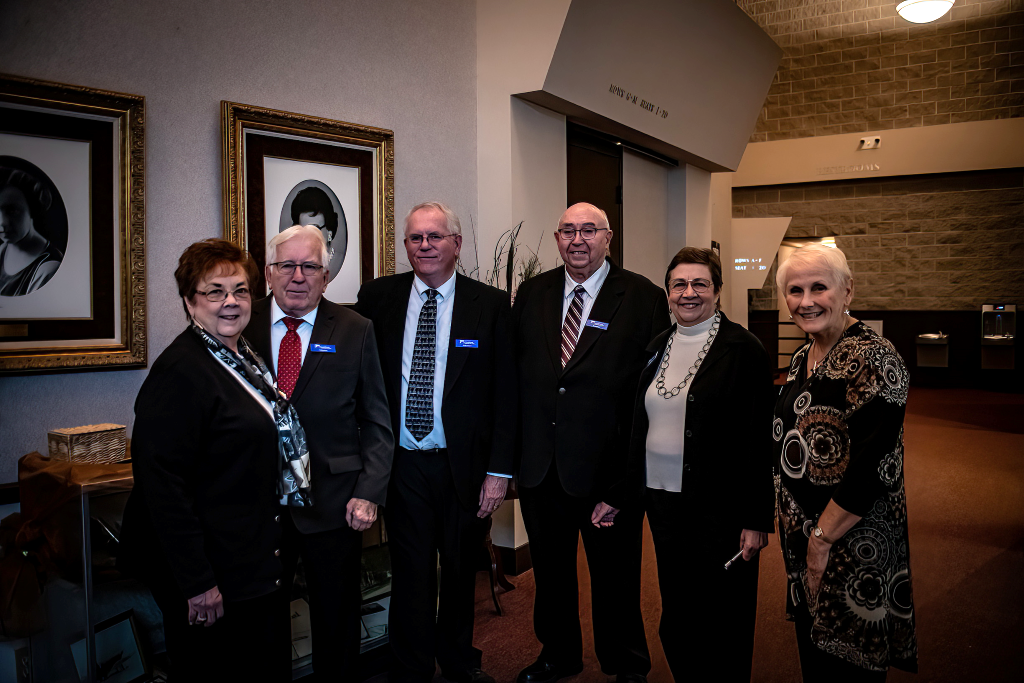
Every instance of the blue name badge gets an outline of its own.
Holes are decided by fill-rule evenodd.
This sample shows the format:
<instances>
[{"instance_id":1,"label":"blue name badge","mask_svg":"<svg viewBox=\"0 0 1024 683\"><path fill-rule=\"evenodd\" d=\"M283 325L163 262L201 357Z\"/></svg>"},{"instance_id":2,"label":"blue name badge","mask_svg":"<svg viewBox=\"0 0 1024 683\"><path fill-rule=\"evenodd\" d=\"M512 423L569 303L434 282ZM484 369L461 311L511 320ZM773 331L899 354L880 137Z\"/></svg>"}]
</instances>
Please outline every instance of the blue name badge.
<instances>
[{"instance_id":1,"label":"blue name badge","mask_svg":"<svg viewBox=\"0 0 1024 683\"><path fill-rule=\"evenodd\" d=\"M313 352L326 353L335 353L336 351L335 345L320 344L311 343L309 349L309 350Z\"/></svg>"},{"instance_id":2,"label":"blue name badge","mask_svg":"<svg viewBox=\"0 0 1024 683\"><path fill-rule=\"evenodd\" d=\"M585 324L586 327L591 327L607 331L609 323L588 319Z\"/></svg>"},{"instance_id":3,"label":"blue name badge","mask_svg":"<svg viewBox=\"0 0 1024 683\"><path fill-rule=\"evenodd\" d=\"M478 348L479 345L478 340L460 339L456 339L455 344L456 348Z\"/></svg>"}]
</instances>

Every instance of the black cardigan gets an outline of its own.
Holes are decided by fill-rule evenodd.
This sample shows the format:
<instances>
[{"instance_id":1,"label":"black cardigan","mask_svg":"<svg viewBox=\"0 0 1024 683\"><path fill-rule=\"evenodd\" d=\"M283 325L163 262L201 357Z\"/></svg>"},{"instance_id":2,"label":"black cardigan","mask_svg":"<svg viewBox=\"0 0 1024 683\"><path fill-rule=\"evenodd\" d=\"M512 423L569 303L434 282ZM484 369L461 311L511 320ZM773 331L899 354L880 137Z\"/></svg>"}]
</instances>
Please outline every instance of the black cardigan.
<instances>
[{"instance_id":1,"label":"black cardigan","mask_svg":"<svg viewBox=\"0 0 1024 683\"><path fill-rule=\"evenodd\" d=\"M130 564L148 580L176 587L186 599L217 586L226 600L241 600L271 593L283 572L276 552L280 547L280 506L277 499L278 447L276 428L268 413L227 369L215 359L191 329L186 329L171 343L154 364L136 399L132 447L134 487L125 511L122 540Z\"/></svg>"},{"instance_id":2,"label":"black cardigan","mask_svg":"<svg viewBox=\"0 0 1024 683\"><path fill-rule=\"evenodd\" d=\"M707 355L693 378L688 392L684 431L684 462L681 494L687 509L692 515L732 529L747 529L769 532L774 531L774 498L771 431L774 399L771 368L766 351L756 337L723 315L719 330ZM630 453L630 479L637 495L642 492L645 480L647 434L649 425L645 405L645 394L657 375L669 335L676 333L674 326L653 340L647 349L650 360L642 373L636 398Z\"/></svg>"}]
</instances>

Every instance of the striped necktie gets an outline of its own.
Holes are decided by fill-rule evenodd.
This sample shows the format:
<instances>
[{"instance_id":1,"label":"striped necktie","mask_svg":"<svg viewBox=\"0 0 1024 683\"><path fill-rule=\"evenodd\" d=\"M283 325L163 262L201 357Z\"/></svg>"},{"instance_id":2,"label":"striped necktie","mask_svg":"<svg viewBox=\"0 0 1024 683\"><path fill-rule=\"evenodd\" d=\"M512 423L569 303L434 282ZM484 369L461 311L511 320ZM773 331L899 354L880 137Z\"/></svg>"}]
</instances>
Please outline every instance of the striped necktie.
<instances>
[{"instance_id":1,"label":"striped necktie","mask_svg":"<svg viewBox=\"0 0 1024 683\"><path fill-rule=\"evenodd\" d=\"M561 332L561 363L563 368L567 365L575 348L581 327L583 304L583 295L586 290L582 285L577 285L574 290L574 298L566 315Z\"/></svg>"}]
</instances>

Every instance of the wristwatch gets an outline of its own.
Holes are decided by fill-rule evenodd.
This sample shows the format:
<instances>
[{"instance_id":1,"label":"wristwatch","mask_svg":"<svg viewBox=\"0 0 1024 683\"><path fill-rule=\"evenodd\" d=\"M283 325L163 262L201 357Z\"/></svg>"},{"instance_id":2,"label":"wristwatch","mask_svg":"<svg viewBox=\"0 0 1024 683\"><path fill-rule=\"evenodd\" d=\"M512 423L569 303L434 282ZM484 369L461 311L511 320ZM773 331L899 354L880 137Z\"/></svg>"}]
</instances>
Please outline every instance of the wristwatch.
<instances>
[{"instance_id":1,"label":"wristwatch","mask_svg":"<svg viewBox=\"0 0 1024 683\"><path fill-rule=\"evenodd\" d=\"M820 540L830 545L834 544L835 541L827 537L819 526L815 525L811 530L813 535Z\"/></svg>"}]
</instances>

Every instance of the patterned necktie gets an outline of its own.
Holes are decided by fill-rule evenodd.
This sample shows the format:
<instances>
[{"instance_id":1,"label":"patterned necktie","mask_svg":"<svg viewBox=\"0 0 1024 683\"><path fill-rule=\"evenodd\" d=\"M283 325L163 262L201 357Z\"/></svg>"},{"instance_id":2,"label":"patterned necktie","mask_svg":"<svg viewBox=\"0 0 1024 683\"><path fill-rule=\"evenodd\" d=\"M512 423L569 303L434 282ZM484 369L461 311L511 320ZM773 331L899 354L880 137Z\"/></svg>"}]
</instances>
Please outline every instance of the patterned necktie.
<instances>
[{"instance_id":1,"label":"patterned necktie","mask_svg":"<svg viewBox=\"0 0 1024 683\"><path fill-rule=\"evenodd\" d=\"M433 430L434 414L433 404L435 363L437 298L438 291L428 288L427 295L428 299L421 308L417 328L406 400L405 425L416 440L420 441Z\"/></svg>"},{"instance_id":2,"label":"patterned necktie","mask_svg":"<svg viewBox=\"0 0 1024 683\"><path fill-rule=\"evenodd\" d=\"M567 365L574 351L579 334L582 317L583 301L583 295L586 290L582 285L577 285L574 290L574 297L564 321L561 333L561 363L563 368Z\"/></svg>"},{"instance_id":3,"label":"patterned necktie","mask_svg":"<svg viewBox=\"0 0 1024 683\"><path fill-rule=\"evenodd\" d=\"M290 398L295 386L301 367L302 356L301 351L301 340L296 331L304 320L284 316L283 321L288 329L280 344L278 358L278 389Z\"/></svg>"}]
</instances>

